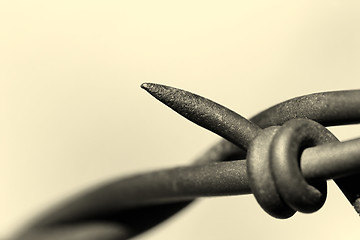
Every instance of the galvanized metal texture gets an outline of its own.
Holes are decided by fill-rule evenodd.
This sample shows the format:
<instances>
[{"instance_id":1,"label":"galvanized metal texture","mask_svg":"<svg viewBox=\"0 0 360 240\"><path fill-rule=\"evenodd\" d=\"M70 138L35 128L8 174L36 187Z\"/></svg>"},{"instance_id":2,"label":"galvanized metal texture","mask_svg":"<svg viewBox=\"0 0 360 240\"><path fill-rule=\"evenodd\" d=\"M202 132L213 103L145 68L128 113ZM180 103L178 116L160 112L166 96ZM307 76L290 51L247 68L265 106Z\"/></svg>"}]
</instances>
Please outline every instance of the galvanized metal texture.
<instances>
[{"instance_id":1,"label":"galvanized metal texture","mask_svg":"<svg viewBox=\"0 0 360 240\"><path fill-rule=\"evenodd\" d=\"M249 120L257 125L261 128L265 128L271 126L281 125L290 119L301 118L311 119L325 126L332 126L359 123L360 115L360 90L349 90L347 91L337 91L316 93L298 97L280 103L263 111L251 118ZM238 148L230 142L226 140L222 140L211 148L196 160L200 162L206 162L209 158L212 161L225 161L231 159L238 159L245 155L243 150Z\"/></svg>"},{"instance_id":2,"label":"galvanized metal texture","mask_svg":"<svg viewBox=\"0 0 360 240\"><path fill-rule=\"evenodd\" d=\"M207 99L183 90L157 84L146 83L141 86L159 100L185 117L199 125L205 127L209 130L222 136L237 146L244 147L259 133L259 129L248 127L254 125L250 121L228 109ZM269 109L270 112L274 111L276 117L270 117L270 124L277 125L293 118L314 118L327 124L335 124L342 120L346 124L357 122L360 117L360 111L359 107L360 99L360 90L344 91L313 94L293 99L286 101L284 105L279 104ZM337 185L341 188L344 194L359 214L360 208L356 200L360 195L360 189L352 185L347 178L336 180ZM238 134L237 137L231 137L231 133L221 127L225 121L226 126L236 125L238 120L244 123L243 130L248 134ZM213 107L216 113L221 113L222 117L214 117L209 119L205 116L211 115ZM243 154L243 149L238 150L231 148L236 152L230 153L230 155ZM350 177L353 180L360 181L360 175ZM259 114L267 118L270 114L265 111ZM182 107L187 105L191 105L192 101L197 103L192 107ZM225 160L222 155L218 153L219 160ZM263 125L267 128L267 122L263 120ZM254 129L254 134L248 133L252 129ZM314 109L309 110L309 106L314 106ZM255 119L262 119L255 116ZM229 152L224 155L229 156ZM297 106L296 110L292 109ZM205 120L206 124L202 124ZM243 129L239 126L238 129Z\"/></svg>"},{"instance_id":3,"label":"galvanized metal texture","mask_svg":"<svg viewBox=\"0 0 360 240\"><path fill-rule=\"evenodd\" d=\"M253 140L248 150L247 157L247 173L248 175L250 188L260 206L269 214L274 217L284 219L293 216L296 212L296 210L292 209L282 198L277 188L277 186L272 173L271 164L271 150L273 139L280 127L278 126L273 126L265 129Z\"/></svg>"},{"instance_id":4,"label":"galvanized metal texture","mask_svg":"<svg viewBox=\"0 0 360 240\"><path fill-rule=\"evenodd\" d=\"M346 91L340 91L316 93L294 98L278 104L258 114L249 120L263 128L276 125L280 125L291 119L300 118L304 118L311 119L325 126L332 126L359 123L360 115L360 90L350 90ZM243 149L237 148L230 142L226 140L222 140L211 148L196 160L203 163L208 157L212 161L226 161L230 159L236 159L244 155ZM360 182L360 175L354 175L346 178L336 180L337 185L339 186L344 194L353 206L356 212L360 214L360 186L352 184L355 182Z\"/></svg>"},{"instance_id":5,"label":"galvanized metal texture","mask_svg":"<svg viewBox=\"0 0 360 240\"><path fill-rule=\"evenodd\" d=\"M193 122L219 135L225 139L235 144L240 148L247 149L248 146L261 129L260 127L246 119L242 116L227 108L210 100L195 94L186 91L163 85L149 83L145 83L140 86L147 91L153 96L181 115Z\"/></svg>"},{"instance_id":6,"label":"galvanized metal texture","mask_svg":"<svg viewBox=\"0 0 360 240\"><path fill-rule=\"evenodd\" d=\"M246 161L239 161L205 164L201 164L207 156L209 162L214 162L231 159L235 156L244 156L244 152L228 142L223 142L201 158L196 162L197 166L184 167L134 176L129 178L110 183L79 196L41 217L20 234L17 239L37 240L46 239L54 239L58 236L65 240L70 239L93 239L89 237L95 235L94 239L126 239L142 232L168 218L191 202L184 200L202 196L250 193L246 170ZM254 122L259 121L261 127L268 125L279 125L288 120L296 117L300 114L295 110L284 111L291 105L304 109L298 111L303 113L302 117L318 119L326 124L352 123L360 121L360 111L355 105L360 106L360 91L349 91L315 94L287 101L260 114L255 118ZM188 111L195 107L195 118L205 122L204 127L213 127L212 121L226 121L221 126L246 133L232 133L226 130L222 131L221 127L217 127L217 132L238 145L246 148L261 129L234 112L228 115L221 105L215 105L202 112L197 107L202 106L203 100L197 103L194 99L187 102L188 107L181 108ZM328 171L314 171L314 162L324 163L325 155L320 154L320 161L307 161L306 156L310 159L316 149L333 149L324 145L305 149L302 155L301 166L305 178L308 170L310 178L338 176L348 175L346 167L342 168L341 172L336 171L337 167L321 166ZM342 143L334 147L341 149L340 145L355 146L346 158L348 162L347 167L352 167L359 150L359 141L355 140L347 143ZM348 177L341 188L351 196L357 191L348 183L359 176ZM219 116L227 116L235 121L241 120L247 127L237 126ZM93 229L93 235L81 236L76 234L84 233L83 229ZM339 105L331 101L340 101L342 106L335 115L333 108ZM182 90L171 91L177 98L183 96ZM310 104L320 104L312 113ZM156 86L152 84L153 92L160 91ZM216 116L211 118L211 112L214 107ZM207 99L205 106L215 104ZM311 167L306 167L306 162L310 163ZM153 95L161 95L161 91ZM331 164L336 165L336 159ZM166 95L171 98L171 93ZM199 111L201 115L196 116ZM238 136L243 139L239 141ZM150 89L149 85L145 86ZM353 169L350 174L354 173Z\"/></svg>"},{"instance_id":7,"label":"galvanized metal texture","mask_svg":"<svg viewBox=\"0 0 360 240\"><path fill-rule=\"evenodd\" d=\"M206 125L208 130L215 132L238 146L244 146L243 142L253 140L248 138L244 139L231 139L228 135L226 131L222 132L220 127L223 121L228 125L234 125L236 120L235 117L227 118L227 114L234 116L233 112L220 105L214 103L197 95L178 89L166 86L148 83L142 86L155 97L185 117L201 126L206 126L201 123L205 120L201 116L208 114L214 105L218 108L222 108L222 110L223 118L212 118L207 121L211 123ZM354 123L360 112L356 104L360 99L360 95L358 91L345 91L341 92L337 92L314 94L287 101L287 103L296 107L306 109L303 111L290 111L290 115L280 115L277 120L284 121L291 119L291 114L298 116L305 116L308 112L312 117L316 117L328 124L335 124L339 119L339 112L341 111L342 117L347 116L345 123ZM355 188L345 179L338 179L336 184L341 188L348 199L358 210L355 200L360 193L356 187ZM193 101L203 103L197 105L196 112L185 107L181 107ZM270 109L279 113L278 111L287 113L288 106L278 105ZM307 108L310 105L315 105L317 107L314 112L322 110L319 114L315 114ZM338 104L343 104L348 103L347 108L342 111L338 109L345 109ZM169 92L173 93L177 93L177 97L173 98ZM336 104L328 100L335 97ZM350 177L353 179L360 180L360 175L356 177ZM237 118L243 121L247 119L238 116ZM272 118L272 123L274 123L276 118ZM335 118L329 120L329 116ZM260 131L256 129L256 134ZM303 105L304 101L308 104ZM351 98L348 101L347 97ZM324 104L321 107L320 103ZM198 111L202 114L197 114ZM242 134L237 137L242 137ZM245 126L251 124L247 123ZM266 112L262 114L266 115ZM250 129L246 127L244 129Z\"/></svg>"},{"instance_id":8,"label":"galvanized metal texture","mask_svg":"<svg viewBox=\"0 0 360 240\"><path fill-rule=\"evenodd\" d=\"M286 122L275 135L272 142L270 150L271 151L269 160L277 189L284 201L293 209L301 212L308 213L314 212L321 208L325 202L327 191L326 181L320 179L311 181L306 181L299 167L299 156L303 149L316 145L337 141L339 140L324 127L316 122L306 119L293 119Z\"/></svg>"}]
</instances>

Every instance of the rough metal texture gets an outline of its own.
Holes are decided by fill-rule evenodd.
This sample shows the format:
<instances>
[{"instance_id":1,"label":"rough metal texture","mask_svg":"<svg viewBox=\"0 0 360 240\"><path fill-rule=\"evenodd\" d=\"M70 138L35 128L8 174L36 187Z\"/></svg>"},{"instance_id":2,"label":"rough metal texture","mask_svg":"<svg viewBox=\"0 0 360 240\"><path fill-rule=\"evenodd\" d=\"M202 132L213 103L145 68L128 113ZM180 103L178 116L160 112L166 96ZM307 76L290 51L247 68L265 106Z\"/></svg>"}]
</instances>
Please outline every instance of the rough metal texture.
<instances>
[{"instance_id":1,"label":"rough metal texture","mask_svg":"<svg viewBox=\"0 0 360 240\"><path fill-rule=\"evenodd\" d=\"M217 134L241 148L246 149L250 143L261 129L256 125L251 122L240 115L225 107L210 100L186 91L162 85L147 83L140 85L153 96L181 115L193 122Z\"/></svg>"},{"instance_id":2,"label":"rough metal texture","mask_svg":"<svg viewBox=\"0 0 360 240\"><path fill-rule=\"evenodd\" d=\"M269 160L277 188L282 198L292 209L306 213L311 213L316 211L322 207L325 202L327 193L327 188L326 181L322 180L312 181L310 182L306 181L299 167L299 153L301 153L303 149L316 145L338 141L336 137L332 134L326 128L314 121L305 119L295 119L285 122L274 137L271 147L271 156Z\"/></svg>"},{"instance_id":3,"label":"rough metal texture","mask_svg":"<svg viewBox=\"0 0 360 240\"><path fill-rule=\"evenodd\" d=\"M126 239L142 232L163 221L190 203L192 198L200 196L249 193L246 165L244 160L220 163L215 163L236 158L245 154L245 150L234 146L233 143L245 149L260 131L259 125L262 128L274 125L280 125L288 120L299 117L312 119L324 125L344 124L360 122L360 90L313 94L293 99L277 105L259 114L251 120L259 126L248 121L239 115L211 101L181 90L154 84L147 84L142 86L156 97L186 117L200 125L213 131L222 136L227 140L214 147L207 153L196 161L194 166L173 169L142 174L110 183L78 196L41 217L18 235L18 240L38 240L51 239L74 240L97 239L112 240ZM352 204L359 210L357 197L360 189L353 183L358 183L360 179L359 175L353 175L348 177L337 179L337 183ZM330 167L332 173L324 172L311 172L312 167L306 167L305 157L301 166L305 178L308 173L314 178L325 175L346 176L344 172L333 171L336 167ZM312 156L317 147L305 149L302 157ZM353 141L350 145L358 145L358 141ZM205 162L214 162L209 165Z\"/></svg>"},{"instance_id":4,"label":"rough metal texture","mask_svg":"<svg viewBox=\"0 0 360 240\"><path fill-rule=\"evenodd\" d=\"M274 217L283 219L288 218L295 214L296 210L292 209L282 198L277 189L276 183L272 173L270 157L271 159L271 153L272 141L280 127L276 126L265 128L254 140L253 140L248 150L247 157L247 167L250 187L256 199L262 208L269 214Z\"/></svg>"}]
</instances>

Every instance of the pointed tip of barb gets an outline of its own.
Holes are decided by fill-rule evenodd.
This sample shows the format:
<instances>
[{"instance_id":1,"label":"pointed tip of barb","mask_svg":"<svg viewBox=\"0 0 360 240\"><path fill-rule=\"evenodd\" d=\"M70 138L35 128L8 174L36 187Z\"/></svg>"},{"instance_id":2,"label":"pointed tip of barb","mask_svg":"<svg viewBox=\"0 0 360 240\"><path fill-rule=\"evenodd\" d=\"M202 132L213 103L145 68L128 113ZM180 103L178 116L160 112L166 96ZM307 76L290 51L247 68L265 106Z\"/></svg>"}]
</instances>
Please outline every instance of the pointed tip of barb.
<instances>
[{"instance_id":1,"label":"pointed tip of barb","mask_svg":"<svg viewBox=\"0 0 360 240\"><path fill-rule=\"evenodd\" d=\"M167 100L163 99L166 94L170 91L174 90L176 88L169 87L164 85L152 83L143 83L142 85L141 83L141 88L145 90L153 96L159 100L163 102Z\"/></svg>"},{"instance_id":2,"label":"pointed tip of barb","mask_svg":"<svg viewBox=\"0 0 360 240\"><path fill-rule=\"evenodd\" d=\"M147 91L155 84L152 83L142 83L141 86L141 88L146 90Z\"/></svg>"},{"instance_id":3,"label":"pointed tip of barb","mask_svg":"<svg viewBox=\"0 0 360 240\"><path fill-rule=\"evenodd\" d=\"M176 95L181 90L171 87L159 84L151 83L143 83L142 85L141 83L141 88L145 90L149 93L154 97L160 101L167 105L169 105L169 103L173 98L172 96Z\"/></svg>"}]
</instances>

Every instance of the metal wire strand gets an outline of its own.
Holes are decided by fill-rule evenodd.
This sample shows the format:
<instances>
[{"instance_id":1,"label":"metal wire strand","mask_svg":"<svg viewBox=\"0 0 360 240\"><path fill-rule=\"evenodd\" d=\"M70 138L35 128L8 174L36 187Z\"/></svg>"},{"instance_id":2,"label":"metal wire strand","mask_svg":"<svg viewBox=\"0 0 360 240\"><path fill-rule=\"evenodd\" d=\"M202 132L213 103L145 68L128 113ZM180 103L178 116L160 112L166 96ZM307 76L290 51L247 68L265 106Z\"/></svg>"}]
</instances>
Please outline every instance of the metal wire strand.
<instances>
[{"instance_id":1,"label":"metal wire strand","mask_svg":"<svg viewBox=\"0 0 360 240\"><path fill-rule=\"evenodd\" d=\"M280 125L291 119L300 118L311 119L325 126L333 126L351 124L355 124L360 122L360 90L349 90L345 91L335 91L315 93L294 98L287 100L269 108L250 118L250 121L262 128L273 126ZM198 162L209 162L207 161L218 162L239 159L246 155L243 150L237 147L232 143L226 140L221 140L213 146L196 160Z\"/></svg>"},{"instance_id":2,"label":"metal wire strand","mask_svg":"<svg viewBox=\"0 0 360 240\"><path fill-rule=\"evenodd\" d=\"M239 161L205 164L199 164L200 160L197 166L178 168L165 171L159 171L119 180L89 191L72 199L40 217L19 234L17 240L32 240L55 239L58 235L64 240L79 240L92 239L84 232L80 235L80 229L87 229L96 226L96 236L103 240L126 239L136 235L163 221L190 203L193 198L200 196L237 194L249 193L245 161ZM265 111L254 118L254 122L260 122L260 128L269 125L278 125L287 119L298 117L297 112L284 110L296 101L297 107L302 108L303 117L322 121L326 124L354 123L360 121L360 110L353 105L360 106L360 91L356 90L311 95L287 101ZM203 156L212 156L208 161L221 161L233 154L229 152L236 150L236 155L240 151L227 142L215 148L216 152L209 152ZM322 173L326 178L334 176L344 176L348 170L345 166L342 172L331 170ZM313 165L308 167L302 166L302 172L309 171L309 177L319 177L318 172L314 173L311 169L317 168ZM349 144L354 151L359 149L359 141L355 140L341 144ZM303 154L304 159L314 155L311 151L318 151L308 147ZM341 108L337 109L335 115L333 107L338 105L339 98L341 102ZM221 185L222 192L211 192L210 189L220 189L216 187ZM354 161L349 157L347 166L353 167ZM322 96L322 101L313 102L318 96ZM323 145L315 148L334 149ZM324 160L315 161L311 160L311 164L326 161ZM350 152L350 156L358 156L355 152ZM317 108L312 112L313 105ZM283 111L277 111L280 107ZM149 186L155 187L149 190ZM305 164L307 160L301 161ZM332 112L331 114L323 112ZM211 108L207 110L211 112ZM342 148L338 146L334 148Z\"/></svg>"},{"instance_id":3,"label":"metal wire strand","mask_svg":"<svg viewBox=\"0 0 360 240\"><path fill-rule=\"evenodd\" d=\"M30 236L23 237L17 239L53 239L57 236L62 236L61 239L70 239L78 233L89 234L89 236L101 236L101 239L117 239L130 237L129 233L116 221L126 222L133 212L138 212L144 214L151 209L145 206L153 206L150 217L156 220L159 216L156 210L156 205L161 207L161 203L177 202L192 199L199 197L250 194L251 190L249 184L246 161L230 161L191 166L180 167L137 175L104 185L55 209L44 219L33 226ZM360 156L360 138L346 142L322 145L305 149L300 159L302 174L307 179L330 179L360 171ZM144 224L144 217L142 217L140 226ZM328 162L329 157L334 160ZM133 215L131 219L137 218Z\"/></svg>"}]
</instances>

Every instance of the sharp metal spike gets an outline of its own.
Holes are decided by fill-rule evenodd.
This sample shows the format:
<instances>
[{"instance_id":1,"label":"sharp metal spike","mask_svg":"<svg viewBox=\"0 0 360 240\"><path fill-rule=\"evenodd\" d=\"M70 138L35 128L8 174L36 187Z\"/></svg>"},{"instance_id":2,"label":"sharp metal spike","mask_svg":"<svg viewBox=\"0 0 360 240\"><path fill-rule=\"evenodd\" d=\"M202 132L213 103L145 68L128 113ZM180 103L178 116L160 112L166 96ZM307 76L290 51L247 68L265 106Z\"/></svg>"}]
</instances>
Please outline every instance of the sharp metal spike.
<instances>
[{"instance_id":1,"label":"sharp metal spike","mask_svg":"<svg viewBox=\"0 0 360 240\"><path fill-rule=\"evenodd\" d=\"M223 106L205 98L187 91L163 85L151 83L144 83L140 86L157 99L175 111L189 120L219 135L240 147L247 149L248 146L251 141L257 134L260 129L259 127L235 112Z\"/></svg>"}]
</instances>

